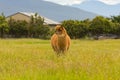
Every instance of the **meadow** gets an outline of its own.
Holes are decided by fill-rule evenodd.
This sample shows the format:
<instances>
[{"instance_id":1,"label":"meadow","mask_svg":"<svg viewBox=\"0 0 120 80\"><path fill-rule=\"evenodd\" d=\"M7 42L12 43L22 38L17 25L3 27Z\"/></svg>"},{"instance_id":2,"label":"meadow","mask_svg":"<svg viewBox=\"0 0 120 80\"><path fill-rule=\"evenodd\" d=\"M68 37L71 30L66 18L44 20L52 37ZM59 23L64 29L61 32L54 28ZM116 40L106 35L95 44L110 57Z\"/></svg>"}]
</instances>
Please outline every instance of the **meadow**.
<instances>
[{"instance_id":1,"label":"meadow","mask_svg":"<svg viewBox=\"0 0 120 80\"><path fill-rule=\"evenodd\" d=\"M70 48L68 52L66 52L66 55L56 56L56 55L52 49L50 44L50 40L30 39L0 39L0 80L120 80L120 39L112 40L113 39L105 40L73 40L72 39Z\"/></svg>"}]
</instances>

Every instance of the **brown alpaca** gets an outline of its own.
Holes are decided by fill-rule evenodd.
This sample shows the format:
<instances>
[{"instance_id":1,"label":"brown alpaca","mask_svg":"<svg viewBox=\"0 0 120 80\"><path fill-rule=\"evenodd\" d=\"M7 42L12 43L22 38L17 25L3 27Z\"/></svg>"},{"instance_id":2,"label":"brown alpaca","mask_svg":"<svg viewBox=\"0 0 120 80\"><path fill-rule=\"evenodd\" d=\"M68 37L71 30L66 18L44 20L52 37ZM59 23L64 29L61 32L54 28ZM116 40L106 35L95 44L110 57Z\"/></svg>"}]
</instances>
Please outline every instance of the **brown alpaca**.
<instances>
[{"instance_id":1,"label":"brown alpaca","mask_svg":"<svg viewBox=\"0 0 120 80\"><path fill-rule=\"evenodd\" d=\"M51 44L53 49L57 54L62 53L63 53L69 49L70 43L70 38L67 33L64 27L63 27L59 25L58 24L55 28L55 32L51 38Z\"/></svg>"}]
</instances>

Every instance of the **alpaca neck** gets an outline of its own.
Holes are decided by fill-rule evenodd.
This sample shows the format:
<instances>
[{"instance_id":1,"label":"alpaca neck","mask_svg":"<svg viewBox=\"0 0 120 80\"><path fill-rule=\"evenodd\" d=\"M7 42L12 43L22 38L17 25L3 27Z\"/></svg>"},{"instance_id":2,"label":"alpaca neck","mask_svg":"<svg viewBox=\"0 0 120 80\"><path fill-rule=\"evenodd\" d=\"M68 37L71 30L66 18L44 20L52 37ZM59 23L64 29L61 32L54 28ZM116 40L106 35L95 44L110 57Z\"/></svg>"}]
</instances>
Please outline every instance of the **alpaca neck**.
<instances>
[{"instance_id":1,"label":"alpaca neck","mask_svg":"<svg viewBox=\"0 0 120 80\"><path fill-rule=\"evenodd\" d=\"M62 36L59 36L58 39L58 44L61 46L59 47L63 47L65 45L66 37L65 39L66 35Z\"/></svg>"}]
</instances>

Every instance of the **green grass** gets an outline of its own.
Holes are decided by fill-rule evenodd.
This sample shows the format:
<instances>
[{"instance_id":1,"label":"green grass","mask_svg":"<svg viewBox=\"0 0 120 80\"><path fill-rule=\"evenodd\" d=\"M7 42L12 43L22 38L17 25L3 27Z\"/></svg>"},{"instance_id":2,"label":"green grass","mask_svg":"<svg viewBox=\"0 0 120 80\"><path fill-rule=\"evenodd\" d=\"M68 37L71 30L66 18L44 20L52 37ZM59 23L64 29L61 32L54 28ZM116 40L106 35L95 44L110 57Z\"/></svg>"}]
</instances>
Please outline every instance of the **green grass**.
<instances>
[{"instance_id":1,"label":"green grass","mask_svg":"<svg viewBox=\"0 0 120 80\"><path fill-rule=\"evenodd\" d=\"M100 41L92 40L72 40L71 46L68 52L64 55L60 56L61 57L56 56L51 47L50 42L49 40L29 39L0 39L0 80L120 80L120 40L98 40Z\"/></svg>"}]
</instances>

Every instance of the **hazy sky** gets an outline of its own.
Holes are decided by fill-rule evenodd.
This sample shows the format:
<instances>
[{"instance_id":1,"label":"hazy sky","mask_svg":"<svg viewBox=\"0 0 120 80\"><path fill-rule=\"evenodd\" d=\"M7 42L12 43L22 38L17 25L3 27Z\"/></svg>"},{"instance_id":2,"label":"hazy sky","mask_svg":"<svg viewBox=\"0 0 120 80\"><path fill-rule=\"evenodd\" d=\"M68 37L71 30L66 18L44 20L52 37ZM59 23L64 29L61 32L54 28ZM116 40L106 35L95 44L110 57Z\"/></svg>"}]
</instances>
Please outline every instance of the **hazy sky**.
<instances>
[{"instance_id":1,"label":"hazy sky","mask_svg":"<svg viewBox=\"0 0 120 80\"><path fill-rule=\"evenodd\" d=\"M68 5L79 4L85 1L94 1L92 0L45 0L43 1L48 1L52 2L63 5ZM106 4L110 5L114 5L120 3L120 0L93 0L96 1L100 1Z\"/></svg>"}]
</instances>

